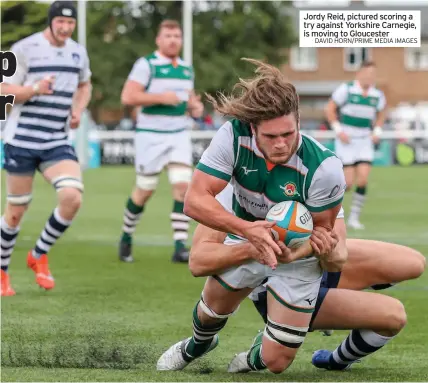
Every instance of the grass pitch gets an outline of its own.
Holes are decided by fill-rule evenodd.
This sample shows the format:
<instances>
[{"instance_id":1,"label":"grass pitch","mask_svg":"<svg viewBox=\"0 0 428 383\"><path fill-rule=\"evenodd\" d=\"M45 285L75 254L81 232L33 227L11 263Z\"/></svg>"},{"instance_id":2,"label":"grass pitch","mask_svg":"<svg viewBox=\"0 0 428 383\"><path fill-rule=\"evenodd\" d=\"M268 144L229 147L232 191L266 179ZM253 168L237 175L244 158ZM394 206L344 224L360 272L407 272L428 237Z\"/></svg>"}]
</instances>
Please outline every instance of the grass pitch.
<instances>
[{"instance_id":1,"label":"grass pitch","mask_svg":"<svg viewBox=\"0 0 428 383\"><path fill-rule=\"evenodd\" d=\"M1 381L324 381L423 381L428 379L427 355L428 329L425 322L428 317L428 272L417 280L401 284L384 292L400 299L405 305L408 315L408 325L397 338L381 350L346 372L330 372L318 370L310 364L312 352L320 348L334 349L346 335L347 331L335 331L332 337L325 337L317 332L309 334L294 363L285 373L279 375L263 372L232 376L226 372L226 366L234 354L248 348L256 332L264 325L250 302L246 301L220 334L220 344L217 349L182 372L160 374L155 368L157 359L170 345L192 333L191 315L205 279L192 277L186 265L171 264L172 244L169 216L172 206L169 185L164 177L156 194L147 207L135 237L135 264L123 264L117 260L117 242L120 235L124 205L134 182L134 173L132 167L105 167L97 170L88 170L84 175L85 186L84 205L73 225L50 253L50 265L58 285L50 292L41 291L35 283L33 273L25 267L26 253L34 244L55 204L55 192L38 176L36 181L33 202L24 220L10 268L12 283L17 293L15 297L2 299ZM367 230L357 234L361 237L389 241L412 246L428 256L428 221L427 166L406 168L374 168L368 190L368 199L362 218ZM357 236L351 230L349 236ZM345 206L350 202L347 195Z\"/></svg>"}]
</instances>

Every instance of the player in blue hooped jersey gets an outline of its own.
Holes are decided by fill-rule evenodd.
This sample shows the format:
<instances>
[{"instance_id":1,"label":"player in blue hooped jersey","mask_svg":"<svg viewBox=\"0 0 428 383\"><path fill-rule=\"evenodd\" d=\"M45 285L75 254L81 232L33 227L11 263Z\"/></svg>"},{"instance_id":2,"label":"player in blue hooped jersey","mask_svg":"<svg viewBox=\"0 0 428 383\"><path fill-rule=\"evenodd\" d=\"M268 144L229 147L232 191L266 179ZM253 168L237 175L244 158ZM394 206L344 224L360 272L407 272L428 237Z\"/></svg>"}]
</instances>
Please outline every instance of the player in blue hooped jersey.
<instances>
[{"instance_id":1,"label":"player in blue hooped jersey","mask_svg":"<svg viewBox=\"0 0 428 383\"><path fill-rule=\"evenodd\" d=\"M80 167L74 150L69 139L69 129L74 129L79 126L81 114L88 105L91 95L91 75L88 56L85 48L70 38L76 26L77 10L71 1L56 1L50 6L48 17L49 25L44 31L34 34L15 43L11 49L17 59L18 64L16 73L2 84L2 93L15 95L15 104L7 118L3 134L7 191L7 201L1 221L1 296L8 296L16 294L9 281L8 268L13 250L20 228L20 222L32 199L33 179L37 169L56 190L58 195L58 204L47 221L33 248L28 253L27 266L34 271L37 285L46 289L52 289L55 283L48 266L47 253L70 225L81 205L83 186Z\"/></svg>"}]
</instances>

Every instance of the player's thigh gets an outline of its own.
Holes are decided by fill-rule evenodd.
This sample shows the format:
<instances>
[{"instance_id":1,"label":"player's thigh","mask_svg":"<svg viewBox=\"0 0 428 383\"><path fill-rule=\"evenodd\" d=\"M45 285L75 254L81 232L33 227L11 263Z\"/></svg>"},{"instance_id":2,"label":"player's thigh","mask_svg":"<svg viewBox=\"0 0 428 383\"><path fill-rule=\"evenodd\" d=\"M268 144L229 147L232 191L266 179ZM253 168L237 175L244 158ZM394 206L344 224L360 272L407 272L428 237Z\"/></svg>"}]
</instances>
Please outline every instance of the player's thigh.
<instances>
[{"instance_id":1,"label":"player's thigh","mask_svg":"<svg viewBox=\"0 0 428 383\"><path fill-rule=\"evenodd\" d=\"M202 295L203 295L203 299L206 305L217 314L229 314L237 309L242 301L244 299L249 295L253 288L233 289L218 278L208 277L205 284Z\"/></svg>"},{"instance_id":2,"label":"player's thigh","mask_svg":"<svg viewBox=\"0 0 428 383\"><path fill-rule=\"evenodd\" d=\"M168 145L167 134L148 132L137 132L134 139L135 149L135 167L137 175L144 176L149 176L158 175L166 165L168 161L168 153L169 149Z\"/></svg>"},{"instance_id":3,"label":"player's thigh","mask_svg":"<svg viewBox=\"0 0 428 383\"><path fill-rule=\"evenodd\" d=\"M253 261L240 266L232 267L220 273L208 278L204 290L204 300L213 306L214 311L229 309L229 312L234 311L242 300L255 288L260 285L266 280L267 272L267 267L257 262ZM230 245L243 242L226 237L225 244ZM224 297L229 297L229 299L224 300Z\"/></svg>"},{"instance_id":4,"label":"player's thigh","mask_svg":"<svg viewBox=\"0 0 428 383\"><path fill-rule=\"evenodd\" d=\"M8 197L14 195L19 196L28 194L32 194L34 175L30 174L26 175L24 174L20 174L6 173L6 188Z\"/></svg>"},{"instance_id":5,"label":"player's thigh","mask_svg":"<svg viewBox=\"0 0 428 383\"><path fill-rule=\"evenodd\" d=\"M49 167L45 168L42 173L46 180L51 183L55 181L56 178L61 177L69 176L77 179L81 179L81 167L77 161L66 159L68 160L61 160L57 162L52 162Z\"/></svg>"},{"instance_id":6,"label":"player's thigh","mask_svg":"<svg viewBox=\"0 0 428 383\"><path fill-rule=\"evenodd\" d=\"M341 289L329 289L329 290L312 325L312 329L370 329L376 331L389 330L393 331L402 329L406 322L406 315L403 304L396 299L385 295L374 293Z\"/></svg>"},{"instance_id":7,"label":"player's thigh","mask_svg":"<svg viewBox=\"0 0 428 383\"><path fill-rule=\"evenodd\" d=\"M41 156L41 161L39 167L40 171L48 182L52 183L59 177L70 177L78 179L81 179L81 168L74 149L71 145L65 145L59 147L44 151Z\"/></svg>"},{"instance_id":8,"label":"player's thigh","mask_svg":"<svg viewBox=\"0 0 428 383\"><path fill-rule=\"evenodd\" d=\"M425 268L425 259L422 254L415 250L405 246L380 241L357 239L347 239L348 259L343 268L339 284L339 288L356 290L361 290L376 284L384 284L395 283L419 277L423 272Z\"/></svg>"},{"instance_id":9,"label":"player's thigh","mask_svg":"<svg viewBox=\"0 0 428 383\"><path fill-rule=\"evenodd\" d=\"M18 148L5 144L4 147L4 167L6 171L6 180L7 202L6 213L23 213L30 202L31 202L33 185L34 174L37 167L38 159L36 154L34 151L26 149Z\"/></svg>"}]
</instances>

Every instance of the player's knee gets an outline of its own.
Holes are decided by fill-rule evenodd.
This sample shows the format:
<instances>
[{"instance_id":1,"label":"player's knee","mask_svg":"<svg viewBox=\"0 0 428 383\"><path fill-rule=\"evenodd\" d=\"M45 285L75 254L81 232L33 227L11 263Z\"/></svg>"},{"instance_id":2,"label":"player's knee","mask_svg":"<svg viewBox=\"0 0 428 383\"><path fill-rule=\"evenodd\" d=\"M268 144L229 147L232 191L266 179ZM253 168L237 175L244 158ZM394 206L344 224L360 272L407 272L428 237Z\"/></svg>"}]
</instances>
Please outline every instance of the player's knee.
<instances>
[{"instance_id":1,"label":"player's knee","mask_svg":"<svg viewBox=\"0 0 428 383\"><path fill-rule=\"evenodd\" d=\"M412 256L411 258L412 260L409 267L409 275L408 279L415 279L421 276L425 270L426 266L426 259L421 253L417 251L412 249ZM409 258L406 259L409 260Z\"/></svg>"},{"instance_id":2,"label":"player's knee","mask_svg":"<svg viewBox=\"0 0 428 383\"><path fill-rule=\"evenodd\" d=\"M75 212L79 210L81 206L82 202L82 195L80 191L74 188L69 187L71 188L64 188L59 192L60 200L60 205L64 206L67 210L73 211Z\"/></svg>"},{"instance_id":3,"label":"player's knee","mask_svg":"<svg viewBox=\"0 0 428 383\"><path fill-rule=\"evenodd\" d=\"M407 322L407 315L403 304L398 300L394 298L394 307L389 310L388 321L388 329L392 337L397 334L406 326Z\"/></svg>"},{"instance_id":4,"label":"player's knee","mask_svg":"<svg viewBox=\"0 0 428 383\"><path fill-rule=\"evenodd\" d=\"M183 201L188 187L188 183L175 183L177 184L173 184L173 189L174 199L178 200Z\"/></svg>"},{"instance_id":5,"label":"player's knee","mask_svg":"<svg viewBox=\"0 0 428 383\"><path fill-rule=\"evenodd\" d=\"M308 327L297 327L275 322L268 317L267 324L265 328L264 336L271 340L270 347L262 348L263 356L262 354L263 360L267 368L272 372L279 373L285 370L293 361L298 348L300 347L304 340L308 330Z\"/></svg>"},{"instance_id":6,"label":"player's knee","mask_svg":"<svg viewBox=\"0 0 428 383\"><path fill-rule=\"evenodd\" d=\"M263 361L269 371L276 374L282 373L285 370L291 365L294 359L294 354L293 356L282 353L266 353L266 355L263 355ZM263 353L263 348L262 351Z\"/></svg>"},{"instance_id":7,"label":"player's knee","mask_svg":"<svg viewBox=\"0 0 428 383\"><path fill-rule=\"evenodd\" d=\"M9 226L13 227L17 227L20 223L25 213L28 208L29 204L23 204L17 205L10 202L8 196L8 201L7 208L5 212L5 218Z\"/></svg>"}]
</instances>

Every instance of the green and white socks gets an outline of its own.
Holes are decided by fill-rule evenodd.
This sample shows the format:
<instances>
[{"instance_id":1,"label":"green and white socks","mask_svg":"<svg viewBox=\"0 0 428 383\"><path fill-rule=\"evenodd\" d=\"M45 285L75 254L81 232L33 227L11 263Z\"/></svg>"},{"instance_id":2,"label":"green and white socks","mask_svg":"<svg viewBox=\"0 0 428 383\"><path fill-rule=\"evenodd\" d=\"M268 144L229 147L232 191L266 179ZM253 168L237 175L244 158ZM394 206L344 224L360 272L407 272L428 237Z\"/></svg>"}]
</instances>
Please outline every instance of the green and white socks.
<instances>
[{"instance_id":1,"label":"green and white socks","mask_svg":"<svg viewBox=\"0 0 428 383\"><path fill-rule=\"evenodd\" d=\"M144 209L144 204L143 206L139 206L134 203L130 197L127 202L124 212L122 231L123 231L121 242L132 243L132 236L141 217L142 213Z\"/></svg>"},{"instance_id":2,"label":"green and white socks","mask_svg":"<svg viewBox=\"0 0 428 383\"><path fill-rule=\"evenodd\" d=\"M173 237L175 244L175 251L179 251L185 248L185 243L188 238L188 234L190 218L183 213L184 203L176 200L174 200L173 208L172 212L170 216L172 229L173 229Z\"/></svg>"}]
</instances>

